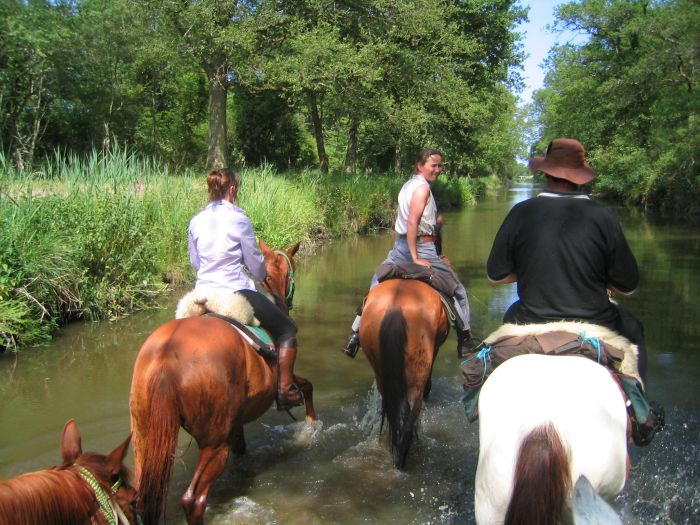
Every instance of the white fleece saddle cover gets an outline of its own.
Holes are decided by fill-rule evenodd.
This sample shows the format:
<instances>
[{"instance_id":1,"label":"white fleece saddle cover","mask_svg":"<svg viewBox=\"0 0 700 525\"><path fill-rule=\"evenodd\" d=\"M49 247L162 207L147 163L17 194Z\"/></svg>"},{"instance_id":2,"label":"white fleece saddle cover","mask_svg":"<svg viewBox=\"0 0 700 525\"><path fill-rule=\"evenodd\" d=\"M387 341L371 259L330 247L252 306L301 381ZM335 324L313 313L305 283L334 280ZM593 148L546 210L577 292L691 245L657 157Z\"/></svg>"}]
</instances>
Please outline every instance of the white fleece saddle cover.
<instances>
[{"instance_id":1,"label":"white fleece saddle cover","mask_svg":"<svg viewBox=\"0 0 700 525\"><path fill-rule=\"evenodd\" d=\"M185 294L179 301L176 308L175 318L179 319L203 315L209 312L230 318L244 325L259 327L261 323L254 316L253 308L243 295L230 290L221 289L203 291L193 290ZM255 341L244 331L232 324L239 332L254 348L259 349L261 341Z\"/></svg>"},{"instance_id":2,"label":"white fleece saddle cover","mask_svg":"<svg viewBox=\"0 0 700 525\"><path fill-rule=\"evenodd\" d=\"M590 323L570 321L559 321L539 324L526 324L522 325L512 324L504 324L487 336L484 342L484 346L488 346L506 338L524 336L535 336L555 332L564 332L572 334L581 339L598 339L607 346L620 351L624 354L619 364L615 367L619 373L633 377L643 386L638 369L638 347L628 339L605 327Z\"/></svg>"}]
</instances>

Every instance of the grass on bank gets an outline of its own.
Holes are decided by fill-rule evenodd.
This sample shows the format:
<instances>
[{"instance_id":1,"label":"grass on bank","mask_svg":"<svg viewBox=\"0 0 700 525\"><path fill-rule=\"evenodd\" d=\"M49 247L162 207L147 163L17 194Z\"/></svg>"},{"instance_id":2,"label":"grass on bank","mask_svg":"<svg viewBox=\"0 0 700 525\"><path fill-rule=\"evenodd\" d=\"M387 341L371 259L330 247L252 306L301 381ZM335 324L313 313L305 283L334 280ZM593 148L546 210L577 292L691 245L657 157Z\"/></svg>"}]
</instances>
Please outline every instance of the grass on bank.
<instances>
[{"instance_id":1,"label":"grass on bank","mask_svg":"<svg viewBox=\"0 0 700 525\"><path fill-rule=\"evenodd\" d=\"M111 319L155 305L158 298L168 290L168 283L181 284L193 279L187 255L187 226L191 217L207 204L206 174L189 172L174 174L152 160L139 158L121 150L103 154L96 152L86 158L58 154L31 174L14 170L8 160L0 156L0 349L46 342L60 325L74 319ZM396 197L406 174L368 175L326 174L311 170L281 174L266 166L243 170L240 204L249 216L259 237L272 246L287 247L298 241L307 249L320 240L392 226ZM441 178L434 191L442 209L460 207L473 202L484 186L473 181Z\"/></svg>"}]
</instances>

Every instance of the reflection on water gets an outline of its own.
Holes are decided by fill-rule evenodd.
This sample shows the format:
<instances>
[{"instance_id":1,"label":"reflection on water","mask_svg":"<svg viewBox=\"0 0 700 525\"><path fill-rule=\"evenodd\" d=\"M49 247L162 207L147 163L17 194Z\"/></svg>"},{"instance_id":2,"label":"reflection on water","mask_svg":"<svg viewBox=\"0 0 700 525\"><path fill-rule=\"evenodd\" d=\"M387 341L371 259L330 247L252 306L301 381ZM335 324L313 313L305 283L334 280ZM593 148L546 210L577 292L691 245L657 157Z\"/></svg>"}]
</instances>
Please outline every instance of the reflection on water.
<instances>
[{"instance_id":1,"label":"reflection on water","mask_svg":"<svg viewBox=\"0 0 700 525\"><path fill-rule=\"evenodd\" d=\"M211 523L411 523L473 523L473 484L478 450L477 426L468 424L462 412L454 335L446 342L436 362L432 393L421 416L420 429L405 472L397 472L392 465L385 431L380 435L379 400L369 365L361 353L354 361L339 353L358 305L366 293L372 272L393 244L391 233L334 242L300 261L293 315L300 326L298 372L315 382L315 403L322 423L311 429L273 410L246 428L247 455L230 461L230 466L213 488L206 520ZM688 227L651 224L639 215L616 209L642 270L641 290L624 302L645 324L650 355L650 393L667 408L669 427L648 448L631 448L633 468L625 491L613 502L627 524L666 523L700 523L700 426L698 326L700 283L695 277L700 259L700 233ZM108 452L129 433L128 394L133 363L139 346L150 332L171 317L178 297L176 293L157 310L112 323L72 324L50 346L0 358L0 477L13 475L59 463L58 439L65 420L75 417L82 429L84 448ZM514 300L515 285L491 286L485 278L485 263L496 231L511 205L533 195L533 187L524 184L480 203L476 208L446 215L444 248L469 290L475 331L483 336L498 326L505 308ZM191 478L197 459L197 447L182 431L167 512L169 523L184 523L178 500Z\"/></svg>"}]
</instances>

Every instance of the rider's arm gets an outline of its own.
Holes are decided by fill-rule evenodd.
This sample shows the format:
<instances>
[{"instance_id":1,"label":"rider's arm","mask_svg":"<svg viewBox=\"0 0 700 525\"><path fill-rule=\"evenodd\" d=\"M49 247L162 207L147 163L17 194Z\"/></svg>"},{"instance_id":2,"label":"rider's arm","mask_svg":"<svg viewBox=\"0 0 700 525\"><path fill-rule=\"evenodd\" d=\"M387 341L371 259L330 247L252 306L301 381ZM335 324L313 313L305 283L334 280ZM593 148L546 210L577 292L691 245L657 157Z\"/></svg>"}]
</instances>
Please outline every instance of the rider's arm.
<instances>
[{"instance_id":1,"label":"rider's arm","mask_svg":"<svg viewBox=\"0 0 700 525\"><path fill-rule=\"evenodd\" d=\"M407 220L407 242L412 258L415 263L430 267L430 263L427 261L418 257L417 250L417 241L419 230L419 224L430 195L430 189L428 185L421 185L416 188L412 194L409 209Z\"/></svg>"},{"instance_id":2,"label":"rider's arm","mask_svg":"<svg viewBox=\"0 0 700 525\"><path fill-rule=\"evenodd\" d=\"M241 214L236 220L235 228L239 235L243 261L244 264L254 279L261 281L266 278L267 274L264 258L258 246L252 226L249 220L245 215Z\"/></svg>"},{"instance_id":3,"label":"rider's arm","mask_svg":"<svg viewBox=\"0 0 700 525\"><path fill-rule=\"evenodd\" d=\"M188 229L188 251L189 259L195 271L198 271L200 266L200 262L195 239L190 225Z\"/></svg>"},{"instance_id":4,"label":"rider's arm","mask_svg":"<svg viewBox=\"0 0 700 525\"><path fill-rule=\"evenodd\" d=\"M495 285L498 284L507 284L517 282L517 276L515 273L511 273L506 276L506 277L499 279L493 279L489 276L488 278L490 283Z\"/></svg>"},{"instance_id":5,"label":"rider's arm","mask_svg":"<svg viewBox=\"0 0 700 525\"><path fill-rule=\"evenodd\" d=\"M512 283L517 281L517 270L512 253L511 242L511 226L513 222L512 215L514 211L511 210L496 234L487 262L487 276L491 284L505 284Z\"/></svg>"},{"instance_id":6,"label":"rider's arm","mask_svg":"<svg viewBox=\"0 0 700 525\"><path fill-rule=\"evenodd\" d=\"M640 278L638 265L625 237L620 224L610 211L605 209L609 216L608 225L605 229L608 237L607 242L609 249L608 265L606 269L607 277L607 286L609 290L624 295L631 295L638 287Z\"/></svg>"}]
</instances>

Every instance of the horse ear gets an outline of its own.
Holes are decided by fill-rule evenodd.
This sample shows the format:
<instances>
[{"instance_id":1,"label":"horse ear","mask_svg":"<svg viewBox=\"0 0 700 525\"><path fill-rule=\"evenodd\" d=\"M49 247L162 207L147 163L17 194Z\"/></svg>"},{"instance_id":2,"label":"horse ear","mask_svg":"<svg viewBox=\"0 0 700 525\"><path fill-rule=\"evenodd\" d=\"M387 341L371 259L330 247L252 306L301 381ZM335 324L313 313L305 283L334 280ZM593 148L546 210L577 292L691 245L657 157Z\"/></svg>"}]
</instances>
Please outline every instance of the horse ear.
<instances>
[{"instance_id":1,"label":"horse ear","mask_svg":"<svg viewBox=\"0 0 700 525\"><path fill-rule=\"evenodd\" d=\"M261 250L264 254L272 251L267 244L263 239L259 239L259 245Z\"/></svg>"},{"instance_id":2,"label":"horse ear","mask_svg":"<svg viewBox=\"0 0 700 525\"><path fill-rule=\"evenodd\" d=\"M65 425L62 434L60 448L63 461L71 464L82 454L81 437L78 426L74 419L70 419Z\"/></svg>"},{"instance_id":3,"label":"horse ear","mask_svg":"<svg viewBox=\"0 0 700 525\"><path fill-rule=\"evenodd\" d=\"M112 475L117 475L122 471L123 461L127 453L131 438L131 433L128 437L109 454L107 458L107 464L109 471Z\"/></svg>"},{"instance_id":4,"label":"horse ear","mask_svg":"<svg viewBox=\"0 0 700 525\"><path fill-rule=\"evenodd\" d=\"M288 250L288 253L292 256L294 256L298 250L300 246L300 243L298 242Z\"/></svg>"}]
</instances>

